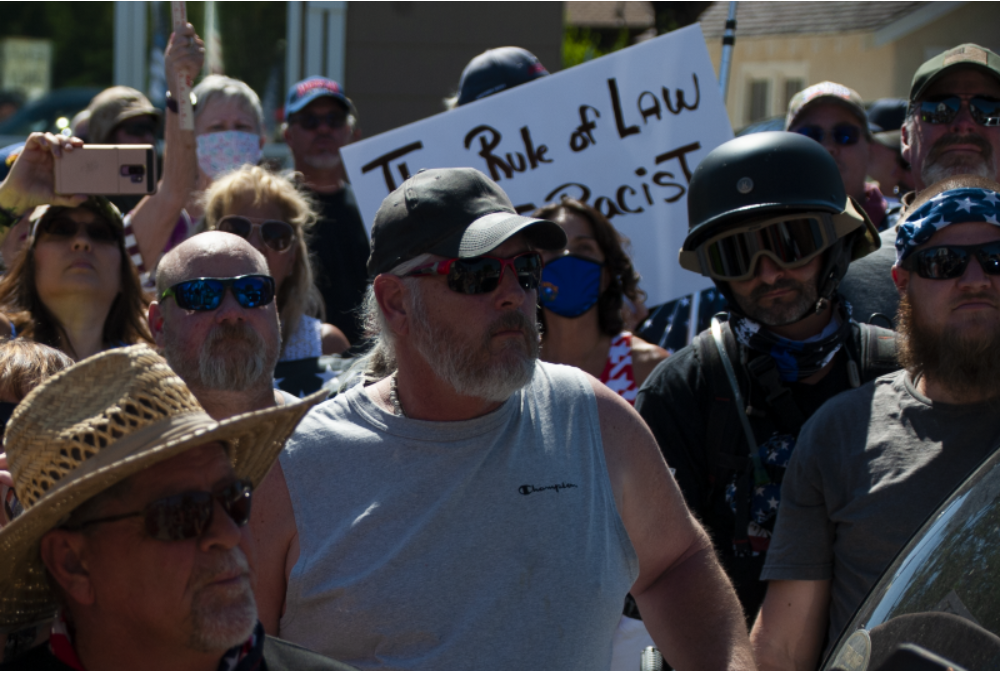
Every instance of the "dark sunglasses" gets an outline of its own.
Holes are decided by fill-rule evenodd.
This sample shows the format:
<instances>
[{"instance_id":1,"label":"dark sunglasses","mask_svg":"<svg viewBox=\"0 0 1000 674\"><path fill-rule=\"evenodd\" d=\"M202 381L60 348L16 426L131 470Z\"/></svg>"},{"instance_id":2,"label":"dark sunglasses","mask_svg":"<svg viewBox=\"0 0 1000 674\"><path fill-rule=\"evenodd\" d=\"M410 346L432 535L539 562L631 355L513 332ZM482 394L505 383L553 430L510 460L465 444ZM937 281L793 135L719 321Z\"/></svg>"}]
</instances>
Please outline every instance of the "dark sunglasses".
<instances>
[{"instance_id":1,"label":"dark sunglasses","mask_svg":"<svg viewBox=\"0 0 1000 674\"><path fill-rule=\"evenodd\" d=\"M964 274L971 258L976 257L985 274L1000 275L1000 241L982 244L961 246L955 245L933 247L916 252L901 263L902 268L914 272L920 277L935 280L943 280L959 278Z\"/></svg>"},{"instance_id":2,"label":"dark sunglasses","mask_svg":"<svg viewBox=\"0 0 1000 674\"><path fill-rule=\"evenodd\" d=\"M962 98L957 95L950 95L919 102L918 110L921 121L931 124L946 124L952 122L960 112L962 104ZM988 127L1000 126L1000 101L978 96L968 99L969 112L972 118L977 124Z\"/></svg>"},{"instance_id":3,"label":"dark sunglasses","mask_svg":"<svg viewBox=\"0 0 1000 674\"><path fill-rule=\"evenodd\" d=\"M828 132L836 145L845 146L853 145L857 143L861 136L861 130L859 126L848 124L841 124L833 127L833 129L828 131L819 126L813 125L809 125L801 127L795 130L798 133L806 136L820 143L822 143Z\"/></svg>"},{"instance_id":4,"label":"dark sunglasses","mask_svg":"<svg viewBox=\"0 0 1000 674\"><path fill-rule=\"evenodd\" d=\"M272 277L264 275L247 275L233 278L199 278L181 282L165 290L160 297L160 302L173 296L179 308L196 311L212 311L219 307L227 289L231 288L234 297L243 308L250 309L268 305L273 301L275 293L275 285Z\"/></svg>"},{"instance_id":5,"label":"dark sunglasses","mask_svg":"<svg viewBox=\"0 0 1000 674\"><path fill-rule=\"evenodd\" d=\"M526 292L537 289L541 280L543 261L540 253L532 251L509 258L482 256L471 258L453 258L420 266L403 275L405 276L445 275L450 289L461 294L473 294L490 293L499 286L505 268L510 267L516 275L519 284Z\"/></svg>"},{"instance_id":6,"label":"dark sunglasses","mask_svg":"<svg viewBox=\"0 0 1000 674\"><path fill-rule=\"evenodd\" d=\"M96 243L117 243L118 237L111 225L102 219L96 220L85 224L79 223L67 216L57 215L49 219L43 220L39 225L39 234L44 235L49 238L60 240L68 240L76 238L82 226L90 240Z\"/></svg>"},{"instance_id":7,"label":"dark sunglasses","mask_svg":"<svg viewBox=\"0 0 1000 674\"><path fill-rule=\"evenodd\" d=\"M231 215L221 219L217 225L219 231L228 232L249 240L253 230L258 228L262 242L277 252L283 252L289 249L295 240L295 232L293 226L288 223L277 220L266 220L260 223L253 223L247 217Z\"/></svg>"},{"instance_id":8,"label":"dark sunglasses","mask_svg":"<svg viewBox=\"0 0 1000 674\"><path fill-rule=\"evenodd\" d=\"M697 250L703 272L716 279L728 281L743 281L753 278L759 257L765 255L782 267L793 268L806 264L830 245L836 238L833 222L828 214L807 214L797 218L776 218L749 226L746 231L733 233L728 232L699 246Z\"/></svg>"},{"instance_id":9,"label":"dark sunglasses","mask_svg":"<svg viewBox=\"0 0 1000 674\"><path fill-rule=\"evenodd\" d=\"M307 131L313 131L319 128L320 124L324 124L329 128L334 130L342 128L347 124L348 116L345 112L335 111L330 111L323 115L305 112L294 115L291 120L293 124L297 124Z\"/></svg>"},{"instance_id":10,"label":"dark sunglasses","mask_svg":"<svg viewBox=\"0 0 1000 674\"><path fill-rule=\"evenodd\" d=\"M156 134L156 126L147 122L125 122L117 127L127 134L134 137L141 137Z\"/></svg>"},{"instance_id":11,"label":"dark sunglasses","mask_svg":"<svg viewBox=\"0 0 1000 674\"><path fill-rule=\"evenodd\" d=\"M210 528L213 518L215 501L219 502L223 509L236 525L242 527L248 523L251 510L253 485L247 481L237 481L228 487L216 493L197 491L186 492L154 501L140 511L90 520L65 529L75 531L97 524L114 522L133 517L144 517L146 533L152 538L163 541L180 541L197 538Z\"/></svg>"}]
</instances>

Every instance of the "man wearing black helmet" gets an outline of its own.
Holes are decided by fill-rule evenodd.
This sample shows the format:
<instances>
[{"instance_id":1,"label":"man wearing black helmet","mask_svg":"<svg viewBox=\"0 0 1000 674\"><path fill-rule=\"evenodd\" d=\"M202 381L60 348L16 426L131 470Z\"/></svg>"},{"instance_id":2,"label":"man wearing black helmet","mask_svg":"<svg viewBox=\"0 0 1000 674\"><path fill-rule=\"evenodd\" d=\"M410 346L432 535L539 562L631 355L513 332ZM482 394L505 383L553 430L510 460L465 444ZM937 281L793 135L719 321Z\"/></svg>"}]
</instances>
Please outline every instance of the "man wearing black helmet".
<instances>
[{"instance_id":1,"label":"man wearing black helmet","mask_svg":"<svg viewBox=\"0 0 1000 674\"><path fill-rule=\"evenodd\" d=\"M779 504L781 479L803 422L831 397L895 368L891 333L852 322L849 305L838 300L836 289L850 262L878 248L878 233L858 203L847 196L836 164L823 146L797 133L772 132L739 137L710 152L693 173L688 198L690 232L679 255L682 267L711 278L728 301L729 321L713 320L713 326L656 368L639 392L635 406L650 426L692 510L706 525L748 617L756 615L767 586L759 580Z\"/></svg>"}]
</instances>

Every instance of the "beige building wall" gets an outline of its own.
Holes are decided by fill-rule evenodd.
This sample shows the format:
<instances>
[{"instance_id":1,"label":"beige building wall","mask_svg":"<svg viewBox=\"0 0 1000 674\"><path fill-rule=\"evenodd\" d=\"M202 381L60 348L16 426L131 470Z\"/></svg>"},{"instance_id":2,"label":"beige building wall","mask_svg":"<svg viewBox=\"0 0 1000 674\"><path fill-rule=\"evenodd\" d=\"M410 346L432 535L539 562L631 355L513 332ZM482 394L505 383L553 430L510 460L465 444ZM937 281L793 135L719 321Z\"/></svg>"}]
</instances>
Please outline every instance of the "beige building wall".
<instances>
[{"instance_id":1,"label":"beige building wall","mask_svg":"<svg viewBox=\"0 0 1000 674\"><path fill-rule=\"evenodd\" d=\"M1000 54L1000 2L970 2L932 23L902 38L896 43L897 65L893 83L895 96L908 97L912 77L916 70L924 61L945 50L963 43L976 43Z\"/></svg>"},{"instance_id":2,"label":"beige building wall","mask_svg":"<svg viewBox=\"0 0 1000 674\"><path fill-rule=\"evenodd\" d=\"M949 48L968 42L976 43L1000 53L1000 2L974 2L965 4L924 26L902 35L893 35L893 26L877 31L822 35L786 35L746 37L737 33L727 97L727 107L734 130L738 130L750 123L748 112L750 81L768 79L772 82L768 115L784 114L787 101L785 82L800 80L807 86L826 80L841 83L857 90L866 102L885 97L907 98L913 73L924 61ZM710 38L707 46L717 73L721 59L721 38Z\"/></svg>"},{"instance_id":3,"label":"beige building wall","mask_svg":"<svg viewBox=\"0 0 1000 674\"><path fill-rule=\"evenodd\" d=\"M456 92L461 73L468 61L487 49L503 46L519 46L535 53L551 74L561 69L564 2L349 2L347 12L345 90L357 106L364 135L369 137L443 111L442 99Z\"/></svg>"}]
</instances>

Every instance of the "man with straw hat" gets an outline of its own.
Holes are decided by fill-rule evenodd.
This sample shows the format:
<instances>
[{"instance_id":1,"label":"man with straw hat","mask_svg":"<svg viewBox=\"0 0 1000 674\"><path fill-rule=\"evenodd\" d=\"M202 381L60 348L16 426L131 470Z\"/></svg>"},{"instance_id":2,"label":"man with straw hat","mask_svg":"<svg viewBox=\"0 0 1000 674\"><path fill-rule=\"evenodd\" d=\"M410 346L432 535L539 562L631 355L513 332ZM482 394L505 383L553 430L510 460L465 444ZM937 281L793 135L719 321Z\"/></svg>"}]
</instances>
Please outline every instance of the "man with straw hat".
<instances>
[{"instance_id":1,"label":"man with straw hat","mask_svg":"<svg viewBox=\"0 0 1000 674\"><path fill-rule=\"evenodd\" d=\"M49 641L4 666L20 669L336 669L344 666L304 649L266 636L258 621L246 548L253 554L246 528L254 486L263 480L298 421L321 396L217 422L205 412L185 385L152 349L142 345L103 352L57 374L30 393L12 416L4 439L23 513L0 532L0 630L54 620Z\"/></svg>"}]
</instances>

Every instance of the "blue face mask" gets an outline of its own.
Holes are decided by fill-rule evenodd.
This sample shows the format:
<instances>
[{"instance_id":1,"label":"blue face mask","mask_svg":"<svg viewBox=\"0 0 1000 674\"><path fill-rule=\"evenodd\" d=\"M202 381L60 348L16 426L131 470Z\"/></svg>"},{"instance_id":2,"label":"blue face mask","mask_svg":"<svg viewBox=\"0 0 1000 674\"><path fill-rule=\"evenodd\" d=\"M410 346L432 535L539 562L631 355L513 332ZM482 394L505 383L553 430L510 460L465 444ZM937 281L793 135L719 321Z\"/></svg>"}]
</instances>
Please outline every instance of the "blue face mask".
<instances>
[{"instance_id":1,"label":"blue face mask","mask_svg":"<svg viewBox=\"0 0 1000 674\"><path fill-rule=\"evenodd\" d=\"M601 274L603 265L588 259L567 254L546 264L543 270L539 294L542 306L558 315L569 318L573 318L581 316L597 303L600 292Z\"/></svg>"}]
</instances>

